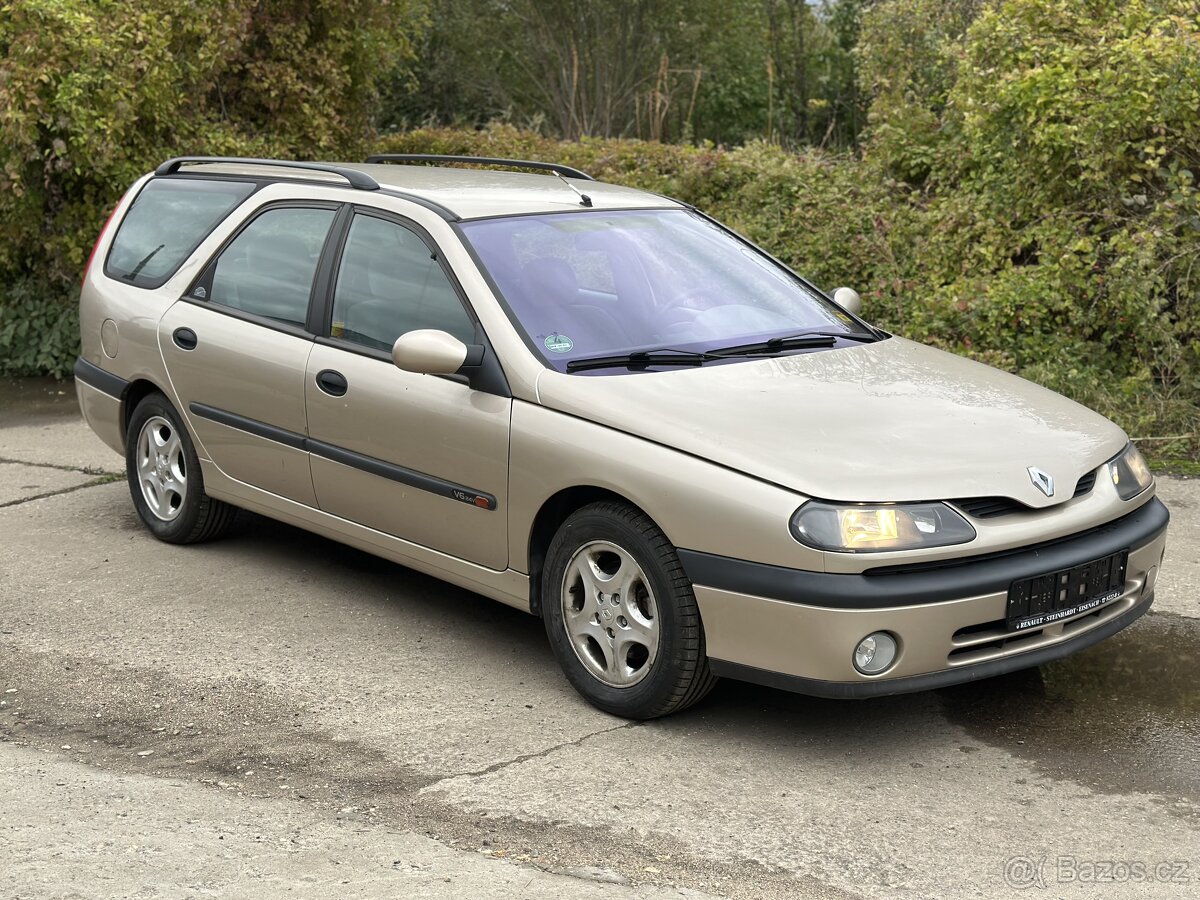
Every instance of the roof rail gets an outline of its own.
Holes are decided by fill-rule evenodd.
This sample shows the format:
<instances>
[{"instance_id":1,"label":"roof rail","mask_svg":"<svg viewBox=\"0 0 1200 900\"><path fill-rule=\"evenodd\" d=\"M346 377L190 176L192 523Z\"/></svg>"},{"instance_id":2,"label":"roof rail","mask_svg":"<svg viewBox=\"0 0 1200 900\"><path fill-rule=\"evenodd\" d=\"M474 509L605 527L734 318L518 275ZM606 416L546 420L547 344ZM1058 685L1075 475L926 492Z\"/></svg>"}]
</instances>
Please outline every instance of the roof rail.
<instances>
[{"instance_id":1,"label":"roof rail","mask_svg":"<svg viewBox=\"0 0 1200 900\"><path fill-rule=\"evenodd\" d=\"M185 156L171 159L163 163L155 170L155 174L160 176L173 174L179 172L182 166L192 164L233 164L276 167L323 172L340 176L346 180L351 187L360 190L378 190L380 186L372 177L360 171L333 164L234 157Z\"/></svg>"},{"instance_id":2,"label":"roof rail","mask_svg":"<svg viewBox=\"0 0 1200 900\"><path fill-rule=\"evenodd\" d=\"M564 176L590 181L596 180L593 177L575 168L555 163L498 158L451 155L423 154L378 154L367 157L366 163L371 164L391 162L405 163L416 162L445 162L502 166L552 172Z\"/></svg>"}]
</instances>

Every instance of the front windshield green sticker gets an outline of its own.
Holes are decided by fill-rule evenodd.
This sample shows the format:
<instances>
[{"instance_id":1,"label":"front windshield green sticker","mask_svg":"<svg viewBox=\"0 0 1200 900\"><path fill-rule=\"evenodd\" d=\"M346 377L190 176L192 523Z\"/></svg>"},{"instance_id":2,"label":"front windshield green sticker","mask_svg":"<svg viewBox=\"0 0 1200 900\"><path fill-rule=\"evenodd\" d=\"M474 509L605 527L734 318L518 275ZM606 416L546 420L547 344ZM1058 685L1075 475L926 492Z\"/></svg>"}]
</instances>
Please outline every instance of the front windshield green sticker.
<instances>
[{"instance_id":1,"label":"front windshield green sticker","mask_svg":"<svg viewBox=\"0 0 1200 900\"><path fill-rule=\"evenodd\" d=\"M570 352L573 348L573 340L565 335L557 333L553 333L544 338L544 346L550 351L556 353L565 353Z\"/></svg>"}]
</instances>

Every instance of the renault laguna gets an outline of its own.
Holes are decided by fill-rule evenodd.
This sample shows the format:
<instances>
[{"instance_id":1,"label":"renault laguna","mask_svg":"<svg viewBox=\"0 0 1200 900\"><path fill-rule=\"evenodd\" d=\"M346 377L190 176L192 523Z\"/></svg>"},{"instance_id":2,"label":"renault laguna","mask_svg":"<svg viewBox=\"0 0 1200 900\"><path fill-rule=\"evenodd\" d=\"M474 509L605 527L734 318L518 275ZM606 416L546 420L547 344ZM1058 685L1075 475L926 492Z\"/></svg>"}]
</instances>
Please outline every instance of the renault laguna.
<instances>
[{"instance_id":1,"label":"renault laguna","mask_svg":"<svg viewBox=\"0 0 1200 900\"><path fill-rule=\"evenodd\" d=\"M672 713L700 700L721 676L832 698L868 697L962 683L1062 658L1124 629L1150 607L1169 520L1144 459L1118 426L1080 405L1010 374L889 334L865 321L853 289L827 293L698 209L659 195L598 182L564 165L510 160L392 155L352 164L194 157L171 159L130 187L102 231L86 267L80 303L82 350L74 372L83 415L102 440L125 457L132 504L158 539L179 545L217 538L244 509L318 533L538 615L567 680L599 709L637 720Z\"/></svg>"}]
</instances>

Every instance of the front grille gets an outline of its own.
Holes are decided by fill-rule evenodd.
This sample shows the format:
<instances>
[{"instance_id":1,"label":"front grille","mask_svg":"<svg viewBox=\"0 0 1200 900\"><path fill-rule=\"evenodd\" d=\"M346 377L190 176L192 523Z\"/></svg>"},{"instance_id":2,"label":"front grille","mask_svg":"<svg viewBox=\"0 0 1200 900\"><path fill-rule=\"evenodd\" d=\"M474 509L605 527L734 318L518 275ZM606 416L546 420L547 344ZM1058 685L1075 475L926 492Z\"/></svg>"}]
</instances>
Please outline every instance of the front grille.
<instances>
[{"instance_id":1,"label":"front grille","mask_svg":"<svg viewBox=\"0 0 1200 900\"><path fill-rule=\"evenodd\" d=\"M1083 475L1078 481L1073 494L1073 498L1081 496L1090 492L1094 486L1096 479L1096 470Z\"/></svg>"},{"instance_id":2,"label":"front grille","mask_svg":"<svg viewBox=\"0 0 1200 900\"><path fill-rule=\"evenodd\" d=\"M947 501L975 519L983 519L1031 511L1032 508L1012 498L994 496L957 499ZM1090 492L1094 486L1096 479L1096 471L1094 470L1079 477L1071 499L1077 498Z\"/></svg>"},{"instance_id":3,"label":"front grille","mask_svg":"<svg viewBox=\"0 0 1200 900\"><path fill-rule=\"evenodd\" d=\"M948 501L974 518L990 518L1030 510L1031 508L1022 503L1007 497L980 497L974 498L957 499Z\"/></svg>"}]
</instances>

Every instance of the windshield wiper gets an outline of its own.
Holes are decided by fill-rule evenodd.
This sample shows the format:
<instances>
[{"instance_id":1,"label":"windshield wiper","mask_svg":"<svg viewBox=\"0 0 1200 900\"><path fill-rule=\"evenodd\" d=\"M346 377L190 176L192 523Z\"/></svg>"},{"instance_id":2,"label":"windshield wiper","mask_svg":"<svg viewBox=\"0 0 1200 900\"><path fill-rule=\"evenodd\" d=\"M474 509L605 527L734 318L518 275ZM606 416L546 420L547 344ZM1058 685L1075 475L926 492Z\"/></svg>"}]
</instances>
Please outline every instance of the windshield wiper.
<instances>
[{"instance_id":1,"label":"windshield wiper","mask_svg":"<svg viewBox=\"0 0 1200 900\"><path fill-rule=\"evenodd\" d=\"M715 354L668 349L645 351L637 351L623 354L577 359L568 361L566 367L569 372L615 367L640 368L651 366L699 366L708 361L722 357Z\"/></svg>"},{"instance_id":2,"label":"windshield wiper","mask_svg":"<svg viewBox=\"0 0 1200 900\"><path fill-rule=\"evenodd\" d=\"M780 352L789 350L825 347L833 346L836 342L835 336L813 333L807 333L802 335L773 338L763 341L717 349L712 354L721 357L734 355L761 354Z\"/></svg>"},{"instance_id":3,"label":"windshield wiper","mask_svg":"<svg viewBox=\"0 0 1200 900\"><path fill-rule=\"evenodd\" d=\"M797 349L804 349L834 346L838 338L864 342L873 342L880 339L874 335L860 332L835 332L811 331L795 335L773 338L763 341L717 349L705 352L694 352L669 348L571 360L565 365L568 372L615 367L640 368L655 366L699 366L710 361L740 356L755 356Z\"/></svg>"},{"instance_id":4,"label":"windshield wiper","mask_svg":"<svg viewBox=\"0 0 1200 900\"><path fill-rule=\"evenodd\" d=\"M152 250L136 264L134 268L124 277L131 281L136 278L157 253L165 247L165 244L160 244Z\"/></svg>"},{"instance_id":5,"label":"windshield wiper","mask_svg":"<svg viewBox=\"0 0 1200 900\"><path fill-rule=\"evenodd\" d=\"M877 342L883 339L881 336L873 333L848 331L849 332L822 332L809 332L806 334L816 334L824 336L831 336L848 340L860 342Z\"/></svg>"},{"instance_id":6,"label":"windshield wiper","mask_svg":"<svg viewBox=\"0 0 1200 900\"><path fill-rule=\"evenodd\" d=\"M729 347L710 351L710 355L719 357L754 354L767 354L792 350L835 346L838 338L863 342L874 342L880 339L873 335L861 332L811 331L795 335L777 337L757 342Z\"/></svg>"}]
</instances>

